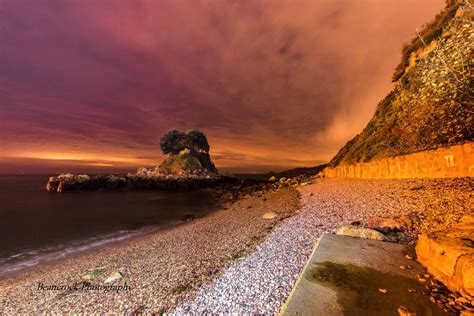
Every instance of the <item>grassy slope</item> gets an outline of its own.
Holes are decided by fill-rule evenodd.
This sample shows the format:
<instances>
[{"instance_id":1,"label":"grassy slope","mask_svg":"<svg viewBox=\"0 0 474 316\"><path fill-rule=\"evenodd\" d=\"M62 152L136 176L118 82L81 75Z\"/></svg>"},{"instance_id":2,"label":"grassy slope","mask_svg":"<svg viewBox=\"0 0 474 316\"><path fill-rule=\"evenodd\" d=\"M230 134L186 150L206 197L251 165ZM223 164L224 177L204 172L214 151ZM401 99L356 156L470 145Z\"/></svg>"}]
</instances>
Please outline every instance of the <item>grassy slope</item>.
<instances>
[{"instance_id":1,"label":"grassy slope","mask_svg":"<svg viewBox=\"0 0 474 316\"><path fill-rule=\"evenodd\" d=\"M421 45L428 45L432 39L436 41L435 49L422 58L418 59L415 65L397 81L395 88L378 104L375 114L363 131L347 143L330 162L330 166L368 161L374 159L399 155L472 141L474 134L474 117L472 73L474 38L472 19L472 7L463 5L463 16L455 16L459 4L450 2L446 9L421 31L423 41L419 38L403 49L408 52L415 51ZM402 66L406 67L406 53L402 58Z\"/></svg>"}]
</instances>

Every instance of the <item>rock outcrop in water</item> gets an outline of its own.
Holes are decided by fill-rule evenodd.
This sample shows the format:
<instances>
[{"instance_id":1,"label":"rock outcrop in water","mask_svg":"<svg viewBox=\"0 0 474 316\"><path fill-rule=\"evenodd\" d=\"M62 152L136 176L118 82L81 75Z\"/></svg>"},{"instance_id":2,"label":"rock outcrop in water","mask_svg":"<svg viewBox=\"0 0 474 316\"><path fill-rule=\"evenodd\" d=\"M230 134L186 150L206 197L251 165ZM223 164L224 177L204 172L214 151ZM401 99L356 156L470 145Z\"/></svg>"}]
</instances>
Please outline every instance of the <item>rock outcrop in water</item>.
<instances>
[{"instance_id":1,"label":"rock outcrop in water","mask_svg":"<svg viewBox=\"0 0 474 316\"><path fill-rule=\"evenodd\" d=\"M205 152L201 153L193 152L188 149L184 149L176 154L170 155L157 169L158 172L165 174L192 175L213 175L217 174L217 170L211 160L209 154Z\"/></svg>"},{"instance_id":2,"label":"rock outcrop in water","mask_svg":"<svg viewBox=\"0 0 474 316\"><path fill-rule=\"evenodd\" d=\"M59 192L75 190L114 189L130 190L151 189L173 190L178 189L187 189L211 187L223 184L233 183L239 180L220 175L212 161L209 152L210 148L205 134L197 130L193 130L186 133L175 130L171 130L160 139L160 145L162 152L169 155L159 166L152 168L141 168L135 173L130 173L126 175L99 175L93 176L69 174L62 174L56 177L50 177L45 189L50 192Z\"/></svg>"},{"instance_id":3,"label":"rock outcrop in water","mask_svg":"<svg viewBox=\"0 0 474 316\"><path fill-rule=\"evenodd\" d=\"M113 190L146 190L150 189L161 190L186 190L202 188L212 188L221 185L225 185L240 182L237 179L220 175L208 176L197 175L183 176L167 175L161 174L152 170L141 168L138 173L133 173L117 175L97 175L91 176L85 175L63 174L56 177L50 177L45 188L47 192L58 192L82 190L96 190L100 189Z\"/></svg>"},{"instance_id":4,"label":"rock outcrop in water","mask_svg":"<svg viewBox=\"0 0 474 316\"><path fill-rule=\"evenodd\" d=\"M192 130L186 133L176 130L172 130L161 137L160 142L161 151L165 154L169 154L168 158L158 167L156 171L163 174L187 176L192 175L204 175L202 176L216 175L218 172L210 157L210 146L204 133L198 130Z\"/></svg>"},{"instance_id":5,"label":"rock outcrop in water","mask_svg":"<svg viewBox=\"0 0 474 316\"><path fill-rule=\"evenodd\" d=\"M76 187L78 188L83 186L87 187L91 181L90 176L86 175L62 174L56 177L50 177L46 185L46 191L53 192L62 192L62 191L72 187Z\"/></svg>"}]
</instances>

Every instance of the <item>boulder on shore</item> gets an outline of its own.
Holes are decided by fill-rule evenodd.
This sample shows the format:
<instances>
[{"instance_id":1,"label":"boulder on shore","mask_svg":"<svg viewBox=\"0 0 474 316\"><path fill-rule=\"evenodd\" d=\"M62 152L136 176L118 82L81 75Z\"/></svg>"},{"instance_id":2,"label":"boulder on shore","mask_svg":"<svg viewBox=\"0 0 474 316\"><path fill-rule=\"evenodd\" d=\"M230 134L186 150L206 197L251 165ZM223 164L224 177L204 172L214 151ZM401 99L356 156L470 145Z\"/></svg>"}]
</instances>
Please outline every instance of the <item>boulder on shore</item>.
<instances>
[{"instance_id":1,"label":"boulder on shore","mask_svg":"<svg viewBox=\"0 0 474 316\"><path fill-rule=\"evenodd\" d=\"M262 217L264 218L262 219L273 219L279 216L278 215L278 214L272 211L271 211L264 213Z\"/></svg>"},{"instance_id":2,"label":"boulder on shore","mask_svg":"<svg viewBox=\"0 0 474 316\"><path fill-rule=\"evenodd\" d=\"M344 226L335 234L340 235L342 235L360 238L376 240L385 241L391 241L388 237L381 233L375 230L368 228L357 226Z\"/></svg>"},{"instance_id":3,"label":"boulder on shore","mask_svg":"<svg viewBox=\"0 0 474 316\"><path fill-rule=\"evenodd\" d=\"M405 215L393 217L383 217L377 216L372 218L368 221L367 226L371 228L381 232L385 234L392 232L397 232L409 230L413 225L413 220L409 216Z\"/></svg>"}]
</instances>

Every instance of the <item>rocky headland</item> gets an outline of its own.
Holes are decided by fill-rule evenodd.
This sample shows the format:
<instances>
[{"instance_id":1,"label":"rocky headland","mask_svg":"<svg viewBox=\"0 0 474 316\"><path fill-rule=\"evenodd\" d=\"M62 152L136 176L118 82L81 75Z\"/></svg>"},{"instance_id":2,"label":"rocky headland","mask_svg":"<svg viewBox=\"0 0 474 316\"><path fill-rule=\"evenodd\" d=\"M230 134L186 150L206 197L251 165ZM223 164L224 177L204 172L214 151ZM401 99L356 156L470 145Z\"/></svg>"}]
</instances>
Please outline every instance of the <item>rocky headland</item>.
<instances>
[{"instance_id":1,"label":"rocky headland","mask_svg":"<svg viewBox=\"0 0 474 316\"><path fill-rule=\"evenodd\" d=\"M58 176L50 177L46 185L46 192L59 192L79 190L96 190L101 189L118 190L185 190L233 185L239 182L237 179L220 175L211 159L209 152L210 148L206 136L202 132L195 130L186 133L175 130L171 130L160 139L160 146L164 154L168 154L167 158L158 166L151 168L140 167L136 173L104 175L80 175L65 173Z\"/></svg>"},{"instance_id":2,"label":"rocky headland","mask_svg":"<svg viewBox=\"0 0 474 316\"><path fill-rule=\"evenodd\" d=\"M101 189L112 190L185 190L203 188L209 188L221 185L230 185L240 182L236 178L217 175L209 176L181 176L167 175L151 172L147 170L140 169L137 173L132 173L121 175L87 175L65 174L49 178L45 189L49 192L60 192L80 190L97 190Z\"/></svg>"}]
</instances>

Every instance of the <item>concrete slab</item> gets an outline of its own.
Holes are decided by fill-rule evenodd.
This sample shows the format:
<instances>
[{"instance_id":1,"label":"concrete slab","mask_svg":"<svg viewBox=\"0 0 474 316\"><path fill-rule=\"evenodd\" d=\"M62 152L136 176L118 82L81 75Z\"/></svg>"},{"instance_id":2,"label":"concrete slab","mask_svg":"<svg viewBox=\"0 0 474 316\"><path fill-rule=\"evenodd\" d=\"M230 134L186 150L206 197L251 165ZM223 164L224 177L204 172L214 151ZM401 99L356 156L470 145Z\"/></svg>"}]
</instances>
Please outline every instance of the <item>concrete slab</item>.
<instances>
[{"instance_id":1,"label":"concrete slab","mask_svg":"<svg viewBox=\"0 0 474 316\"><path fill-rule=\"evenodd\" d=\"M321 237L282 310L280 315L399 315L397 310L400 306L404 306L418 315L444 315L443 311L436 305L430 301L428 296L421 294L426 290L423 284L415 275L425 273L424 269L414 260L405 259L405 254L415 256L414 247L400 244L330 234L326 234ZM399 265L411 265L412 269L402 270ZM386 289L386 294L380 293L379 288ZM416 293L409 293L408 288L415 289Z\"/></svg>"}]
</instances>

